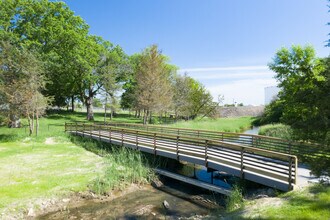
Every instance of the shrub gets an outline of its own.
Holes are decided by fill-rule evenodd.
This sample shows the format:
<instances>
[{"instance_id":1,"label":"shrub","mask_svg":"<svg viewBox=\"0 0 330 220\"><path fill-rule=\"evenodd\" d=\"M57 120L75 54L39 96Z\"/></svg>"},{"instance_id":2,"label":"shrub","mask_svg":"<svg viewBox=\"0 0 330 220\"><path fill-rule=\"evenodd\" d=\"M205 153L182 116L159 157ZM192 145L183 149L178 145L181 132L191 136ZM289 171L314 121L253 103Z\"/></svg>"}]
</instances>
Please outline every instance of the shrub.
<instances>
[{"instance_id":1,"label":"shrub","mask_svg":"<svg viewBox=\"0 0 330 220\"><path fill-rule=\"evenodd\" d=\"M292 139L292 130L289 126L282 124L268 124L270 125L265 125L260 127L259 131L259 135L263 135L268 136L275 137L283 139L290 140Z\"/></svg>"},{"instance_id":2,"label":"shrub","mask_svg":"<svg viewBox=\"0 0 330 220\"><path fill-rule=\"evenodd\" d=\"M226 210L229 212L231 212L241 208L243 208L244 202L243 196L242 194L242 190L236 185L234 185L234 186L231 193L226 199Z\"/></svg>"}]
</instances>

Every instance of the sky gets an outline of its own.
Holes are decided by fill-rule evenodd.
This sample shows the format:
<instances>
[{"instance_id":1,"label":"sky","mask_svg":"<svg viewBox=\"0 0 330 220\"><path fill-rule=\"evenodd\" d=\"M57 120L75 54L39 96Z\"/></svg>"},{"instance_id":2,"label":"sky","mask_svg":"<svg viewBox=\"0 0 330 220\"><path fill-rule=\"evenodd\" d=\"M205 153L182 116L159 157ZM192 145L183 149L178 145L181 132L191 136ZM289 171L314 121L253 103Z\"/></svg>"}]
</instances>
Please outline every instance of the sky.
<instances>
[{"instance_id":1,"label":"sky","mask_svg":"<svg viewBox=\"0 0 330 220\"><path fill-rule=\"evenodd\" d=\"M276 86L275 74L269 70L267 65L271 62L274 55L281 47L289 47L293 45L313 45L319 57L324 57L329 55L330 48L324 46L330 32L330 26L326 24L330 21L330 15L327 0L187 0L65 0L72 11L83 18L90 27L90 33L100 36L114 44L120 45L128 55L140 52L146 47L156 43L164 54L170 57L171 63L179 67L179 74L185 73L204 84L216 100L219 94L224 96L224 103L231 104L235 102L247 105L257 105L264 104L264 87Z\"/></svg>"}]
</instances>

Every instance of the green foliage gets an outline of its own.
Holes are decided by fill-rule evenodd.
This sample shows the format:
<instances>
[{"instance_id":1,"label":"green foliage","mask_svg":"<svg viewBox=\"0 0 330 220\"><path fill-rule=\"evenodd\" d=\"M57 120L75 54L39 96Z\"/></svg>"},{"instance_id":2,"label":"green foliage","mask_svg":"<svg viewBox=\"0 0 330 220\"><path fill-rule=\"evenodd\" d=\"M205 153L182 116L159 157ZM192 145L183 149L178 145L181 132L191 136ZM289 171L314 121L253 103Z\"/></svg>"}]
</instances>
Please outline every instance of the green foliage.
<instances>
[{"instance_id":1,"label":"green foliage","mask_svg":"<svg viewBox=\"0 0 330 220\"><path fill-rule=\"evenodd\" d=\"M253 123L256 127L257 126L274 123L279 123L281 122L281 118L283 114L284 103L280 100L274 100L268 105L266 105L263 115L259 117L257 117Z\"/></svg>"},{"instance_id":2,"label":"green foliage","mask_svg":"<svg viewBox=\"0 0 330 220\"><path fill-rule=\"evenodd\" d=\"M272 63L269 64L270 69L277 73L275 78L279 81L279 86L281 90L279 97L283 105L283 112L282 121L292 127L294 131L301 139L323 142L329 131L329 125L330 111L328 105L330 102L330 97L328 93L329 89L329 71L325 70L326 66L325 64L330 64L328 60L322 60L315 57L315 51L310 45L303 48L299 46L293 46L290 50L283 48L277 52Z\"/></svg>"},{"instance_id":3,"label":"green foliage","mask_svg":"<svg viewBox=\"0 0 330 220\"><path fill-rule=\"evenodd\" d=\"M293 139L292 134L292 130L290 127L290 126L282 124L269 124L267 125L261 126L259 130L259 135L263 135L268 136L275 137L288 140L292 140Z\"/></svg>"},{"instance_id":4,"label":"green foliage","mask_svg":"<svg viewBox=\"0 0 330 220\"><path fill-rule=\"evenodd\" d=\"M182 76L179 75L175 77L174 86L173 84L174 95L173 100L175 113L177 117L183 117L188 119L190 118L194 119L199 115L209 116L213 116L217 109L219 103L213 102L212 96L201 83L186 75Z\"/></svg>"},{"instance_id":5,"label":"green foliage","mask_svg":"<svg viewBox=\"0 0 330 220\"><path fill-rule=\"evenodd\" d=\"M272 63L269 64L270 69L277 73L275 77L278 80L281 91L279 94L280 101L283 105L283 113L280 121L292 127L294 137L299 140L303 140L311 142L317 142L321 144L321 148L326 152L330 152L330 110L329 106L330 100L330 58L322 59L316 58L314 49L310 46L302 47L298 46L294 46L290 49L283 48L276 53ZM315 173L329 175L329 161L326 156L320 163L319 159L310 162Z\"/></svg>"},{"instance_id":6,"label":"green foliage","mask_svg":"<svg viewBox=\"0 0 330 220\"><path fill-rule=\"evenodd\" d=\"M244 204L244 200L243 196L242 191L239 187L235 185L232 189L231 194L227 197L225 202L226 206L226 208L227 212L231 212L236 210L239 209L243 208Z\"/></svg>"},{"instance_id":7,"label":"green foliage","mask_svg":"<svg viewBox=\"0 0 330 220\"><path fill-rule=\"evenodd\" d=\"M172 91L170 77L173 72L173 68L168 62L168 58L162 54L157 45L153 45L150 47L145 49L142 53L140 58L140 62L137 69L136 79L137 85L136 90L136 94L137 108L145 110L144 119L144 124L146 124L148 119L152 112L159 112L168 110L171 106L172 102Z\"/></svg>"},{"instance_id":8,"label":"green foliage","mask_svg":"<svg viewBox=\"0 0 330 220\"><path fill-rule=\"evenodd\" d=\"M140 152L124 148L117 148L112 150L111 154L106 155L106 161L105 170L104 174L96 178L91 184L91 188L95 193L100 194L104 194L114 189L121 189L128 185L132 183L141 184L149 182L153 176L151 169L146 165L147 161Z\"/></svg>"}]
</instances>

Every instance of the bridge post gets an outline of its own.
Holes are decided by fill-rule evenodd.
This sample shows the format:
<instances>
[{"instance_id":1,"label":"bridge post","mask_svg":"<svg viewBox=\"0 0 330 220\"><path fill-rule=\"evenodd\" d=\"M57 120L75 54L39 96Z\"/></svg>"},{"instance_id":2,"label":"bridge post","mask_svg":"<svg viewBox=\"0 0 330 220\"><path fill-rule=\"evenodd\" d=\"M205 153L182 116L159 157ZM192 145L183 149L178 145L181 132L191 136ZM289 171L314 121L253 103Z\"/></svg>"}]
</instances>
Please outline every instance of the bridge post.
<instances>
[{"instance_id":1,"label":"bridge post","mask_svg":"<svg viewBox=\"0 0 330 220\"><path fill-rule=\"evenodd\" d=\"M139 149L138 142L138 129L136 132L136 149L138 150Z\"/></svg>"},{"instance_id":2,"label":"bridge post","mask_svg":"<svg viewBox=\"0 0 330 220\"><path fill-rule=\"evenodd\" d=\"M109 137L110 145L112 141L111 142L112 134L111 127L109 127Z\"/></svg>"},{"instance_id":3,"label":"bridge post","mask_svg":"<svg viewBox=\"0 0 330 220\"><path fill-rule=\"evenodd\" d=\"M99 141L101 141L101 125L99 125L98 127L99 133L98 131L99 137Z\"/></svg>"},{"instance_id":4,"label":"bridge post","mask_svg":"<svg viewBox=\"0 0 330 220\"><path fill-rule=\"evenodd\" d=\"M290 155L289 160L289 187L288 185L289 188L288 189L289 191L292 190L292 158ZM295 172L297 172L296 170Z\"/></svg>"},{"instance_id":5,"label":"bridge post","mask_svg":"<svg viewBox=\"0 0 330 220\"><path fill-rule=\"evenodd\" d=\"M244 179L244 153L245 149L243 146L241 149L241 159L240 157L241 161L241 165L240 166L241 170L240 175L241 175L241 179Z\"/></svg>"},{"instance_id":6,"label":"bridge post","mask_svg":"<svg viewBox=\"0 0 330 220\"><path fill-rule=\"evenodd\" d=\"M124 138L123 137L124 129L121 129L121 135L122 147L123 147Z\"/></svg>"},{"instance_id":7,"label":"bridge post","mask_svg":"<svg viewBox=\"0 0 330 220\"><path fill-rule=\"evenodd\" d=\"M156 150L156 133L154 133L153 143L154 147L154 155L157 155Z\"/></svg>"},{"instance_id":8,"label":"bridge post","mask_svg":"<svg viewBox=\"0 0 330 220\"><path fill-rule=\"evenodd\" d=\"M208 140L205 140L205 166L208 167L208 156L207 152L208 146Z\"/></svg>"},{"instance_id":9,"label":"bridge post","mask_svg":"<svg viewBox=\"0 0 330 220\"><path fill-rule=\"evenodd\" d=\"M179 160L179 136L177 136L176 144L176 148L177 160Z\"/></svg>"}]
</instances>

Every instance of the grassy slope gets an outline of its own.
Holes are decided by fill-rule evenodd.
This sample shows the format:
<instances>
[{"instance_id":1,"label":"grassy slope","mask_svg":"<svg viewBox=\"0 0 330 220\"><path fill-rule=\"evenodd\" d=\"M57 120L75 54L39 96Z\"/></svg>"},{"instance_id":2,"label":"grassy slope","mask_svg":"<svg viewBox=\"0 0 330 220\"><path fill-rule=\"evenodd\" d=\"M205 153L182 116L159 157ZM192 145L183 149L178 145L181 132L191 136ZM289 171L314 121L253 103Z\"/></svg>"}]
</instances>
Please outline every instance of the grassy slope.
<instances>
[{"instance_id":1,"label":"grassy slope","mask_svg":"<svg viewBox=\"0 0 330 220\"><path fill-rule=\"evenodd\" d=\"M232 132L239 132L246 129L250 128L252 123L253 119L252 117L241 117L239 118L221 118L215 119L207 118L200 120L186 121L182 121L171 125L171 126L176 127L184 128L197 129L213 130L217 131Z\"/></svg>"},{"instance_id":2,"label":"grassy slope","mask_svg":"<svg viewBox=\"0 0 330 220\"><path fill-rule=\"evenodd\" d=\"M253 208L258 202L258 200L250 202L246 207L247 212L243 212L243 215L236 216L237 218L250 219L330 219L330 186L313 185L307 188L286 193L279 196L282 202L278 205L264 201L263 204L259 204L257 209Z\"/></svg>"},{"instance_id":3,"label":"grassy slope","mask_svg":"<svg viewBox=\"0 0 330 220\"><path fill-rule=\"evenodd\" d=\"M93 180L102 175L110 169L105 170L104 164L110 160L101 157L82 148L82 143L80 141L73 143L68 135L64 133L64 122L85 121L85 113L70 113L62 112L59 114L51 114L45 117L40 120L40 128L38 137L28 137L28 130L26 127L15 129L10 129L6 127L0 127L0 213L7 213L21 211L26 211L28 206L40 199L59 198L71 192L87 190L88 185L94 184ZM138 120L121 115L113 120L115 121L124 122L138 122ZM99 113L95 117L97 121L103 121L103 114ZM24 119L22 124L27 124Z\"/></svg>"}]
</instances>

